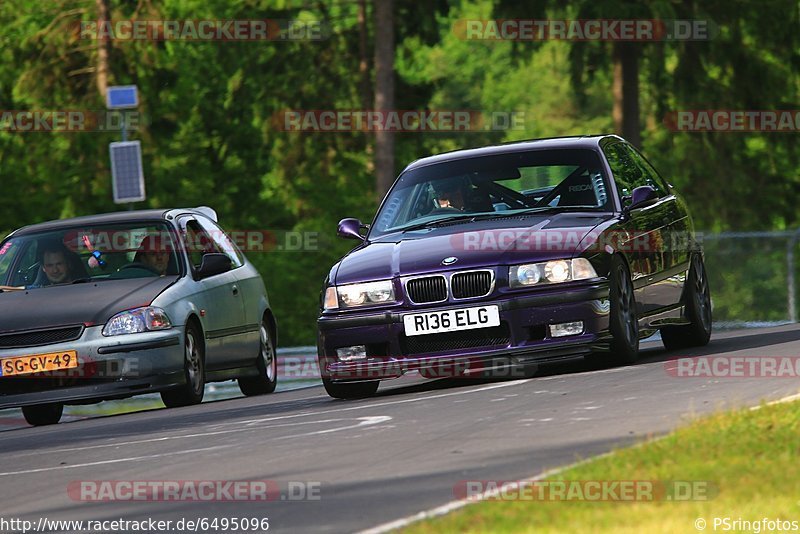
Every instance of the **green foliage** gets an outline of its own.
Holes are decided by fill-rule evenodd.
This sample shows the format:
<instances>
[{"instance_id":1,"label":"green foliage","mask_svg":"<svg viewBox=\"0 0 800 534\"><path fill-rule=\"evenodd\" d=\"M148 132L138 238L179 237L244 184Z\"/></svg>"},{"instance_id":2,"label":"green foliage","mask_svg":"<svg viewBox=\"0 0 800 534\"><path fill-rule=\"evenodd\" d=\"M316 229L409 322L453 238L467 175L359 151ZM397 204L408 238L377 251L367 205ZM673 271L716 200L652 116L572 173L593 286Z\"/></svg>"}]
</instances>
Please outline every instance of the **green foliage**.
<instances>
[{"instance_id":1,"label":"green foliage","mask_svg":"<svg viewBox=\"0 0 800 534\"><path fill-rule=\"evenodd\" d=\"M721 28L718 38L708 42L641 43L640 78L644 149L656 166L685 193L700 229L782 229L797 226L796 204L800 194L800 150L793 134L673 133L662 122L666 111L686 109L798 109L799 76L798 10L789 0L775 0L769 9L744 1L675 4L661 0L642 2L533 2L523 9L515 2L495 0L417 2L397 0L397 109L466 110L522 114L521 130L397 135L398 170L413 159L440 151L525 138L612 131L610 45L605 43L466 41L452 30L458 19L622 17L711 18ZM337 220L350 215L369 222L375 210L371 135L360 133L292 133L281 131L277 119L283 110L360 109L357 2L305 2L289 0L165 0L160 2L109 0L112 19L285 19L324 20L331 28L324 41L239 42L121 41L112 42L110 84L138 84L144 124L133 136L143 142L148 199L141 207L212 205L230 230L284 230L318 232L322 237L318 251L248 253L265 277L281 328L281 345L314 343L319 289L331 265L355 243L333 239ZM95 20L94 3L78 0L6 0L0 3L0 110L103 109L95 82L96 42L80 38L76 23ZM116 210L111 200L107 144L120 138L116 133L0 133L0 178L6 194L0 197L0 228L10 230L21 225L55 218ZM768 288L751 284L752 300L715 299L718 311L733 317L760 308L765 319L783 305L758 296L775 289L781 278L777 273ZM371 64L373 43L382 33L370 23L367 50ZM726 288L745 282L731 279ZM374 7L368 1L368 20Z\"/></svg>"}]
</instances>

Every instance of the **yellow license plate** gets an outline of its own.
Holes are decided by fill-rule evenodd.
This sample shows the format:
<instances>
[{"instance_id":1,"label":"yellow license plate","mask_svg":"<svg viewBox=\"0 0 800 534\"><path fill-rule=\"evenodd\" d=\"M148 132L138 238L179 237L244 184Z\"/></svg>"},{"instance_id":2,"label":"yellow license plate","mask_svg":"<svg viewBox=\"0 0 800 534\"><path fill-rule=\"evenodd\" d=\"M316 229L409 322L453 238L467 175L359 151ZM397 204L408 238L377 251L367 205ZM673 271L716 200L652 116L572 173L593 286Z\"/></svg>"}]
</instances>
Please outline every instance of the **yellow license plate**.
<instances>
[{"instance_id":1,"label":"yellow license plate","mask_svg":"<svg viewBox=\"0 0 800 534\"><path fill-rule=\"evenodd\" d=\"M62 351L55 353L50 353L17 357L0 359L0 376L9 376L36 373L40 372L73 368L78 367L77 351Z\"/></svg>"}]
</instances>

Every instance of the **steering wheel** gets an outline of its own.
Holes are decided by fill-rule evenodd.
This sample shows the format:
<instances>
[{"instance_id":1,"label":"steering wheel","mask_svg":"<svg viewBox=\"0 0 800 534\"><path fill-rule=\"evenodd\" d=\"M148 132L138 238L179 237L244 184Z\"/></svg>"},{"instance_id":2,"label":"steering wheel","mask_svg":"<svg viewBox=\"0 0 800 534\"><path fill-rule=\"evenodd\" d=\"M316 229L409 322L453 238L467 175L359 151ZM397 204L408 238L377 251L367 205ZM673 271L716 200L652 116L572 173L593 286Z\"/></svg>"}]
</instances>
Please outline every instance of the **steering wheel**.
<instances>
[{"instance_id":1,"label":"steering wheel","mask_svg":"<svg viewBox=\"0 0 800 534\"><path fill-rule=\"evenodd\" d=\"M139 262L132 262L134 263L129 263L118 268L118 272L122 271L126 269L143 269L151 272L156 275L160 276L161 273L153 267L143 263Z\"/></svg>"}]
</instances>

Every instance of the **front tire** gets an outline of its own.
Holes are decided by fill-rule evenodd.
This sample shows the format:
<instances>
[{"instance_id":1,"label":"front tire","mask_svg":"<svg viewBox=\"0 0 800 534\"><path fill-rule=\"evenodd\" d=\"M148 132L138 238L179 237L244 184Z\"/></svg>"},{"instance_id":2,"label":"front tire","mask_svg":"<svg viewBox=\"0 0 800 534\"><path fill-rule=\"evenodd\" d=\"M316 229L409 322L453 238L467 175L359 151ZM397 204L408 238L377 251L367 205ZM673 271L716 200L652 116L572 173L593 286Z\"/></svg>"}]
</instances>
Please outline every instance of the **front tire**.
<instances>
[{"instance_id":1,"label":"front tire","mask_svg":"<svg viewBox=\"0 0 800 534\"><path fill-rule=\"evenodd\" d=\"M610 347L612 359L618 363L631 364L637 362L639 349L639 335L638 318L633 285L627 264L620 257L614 256L610 276L610 322L609 326L612 337Z\"/></svg>"},{"instance_id":2,"label":"front tire","mask_svg":"<svg viewBox=\"0 0 800 534\"><path fill-rule=\"evenodd\" d=\"M707 276L702 258L699 254L693 254L685 288L685 315L691 324L678 326L671 326L661 329L661 335L664 346L668 350L672 350L703 346L707 345L710 339L712 327L712 318L710 292Z\"/></svg>"},{"instance_id":3,"label":"front tire","mask_svg":"<svg viewBox=\"0 0 800 534\"><path fill-rule=\"evenodd\" d=\"M27 423L33 426L40 426L56 424L60 421L63 411L63 404L59 403L46 404L29 406L22 407L22 413Z\"/></svg>"},{"instance_id":4,"label":"front tire","mask_svg":"<svg viewBox=\"0 0 800 534\"><path fill-rule=\"evenodd\" d=\"M369 397L375 394L379 386L379 381L360 382L350 383L336 383L323 377L323 385L328 395L334 398L345 399L353 399Z\"/></svg>"},{"instance_id":5,"label":"front tire","mask_svg":"<svg viewBox=\"0 0 800 534\"><path fill-rule=\"evenodd\" d=\"M169 408L192 405L201 403L204 395L205 379L204 356L204 349L199 328L194 323L190 322L186 325L184 348L184 367L185 383L177 388L161 392L162 402Z\"/></svg>"},{"instance_id":6,"label":"front tire","mask_svg":"<svg viewBox=\"0 0 800 534\"><path fill-rule=\"evenodd\" d=\"M276 389L277 381L277 357L274 342L270 333L268 325L266 321L262 321L260 328L260 349L257 364L259 375L252 377L242 377L238 379L238 384L241 392L246 396L253 396L271 393Z\"/></svg>"}]
</instances>

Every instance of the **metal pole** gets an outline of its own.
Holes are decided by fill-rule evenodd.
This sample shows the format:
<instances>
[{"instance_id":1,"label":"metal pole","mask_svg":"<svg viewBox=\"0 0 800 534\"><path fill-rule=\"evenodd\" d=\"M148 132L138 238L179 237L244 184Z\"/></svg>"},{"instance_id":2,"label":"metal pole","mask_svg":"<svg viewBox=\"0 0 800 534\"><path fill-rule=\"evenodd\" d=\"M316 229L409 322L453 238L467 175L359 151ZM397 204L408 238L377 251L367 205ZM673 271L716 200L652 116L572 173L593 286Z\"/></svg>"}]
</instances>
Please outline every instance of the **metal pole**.
<instances>
[{"instance_id":1,"label":"metal pole","mask_svg":"<svg viewBox=\"0 0 800 534\"><path fill-rule=\"evenodd\" d=\"M123 142L127 141L127 134L125 116L125 112L124 110L120 112L121 116L121 134ZM133 211L134 207L133 203L129 202L127 205L127 211Z\"/></svg>"},{"instance_id":2,"label":"metal pole","mask_svg":"<svg viewBox=\"0 0 800 534\"><path fill-rule=\"evenodd\" d=\"M787 281L788 293L787 298L788 304L789 318L792 323L797 323L797 314L795 297L796 293L795 268L795 264L794 255L798 240L800 237L800 228L798 228L789 240L787 247Z\"/></svg>"}]
</instances>

